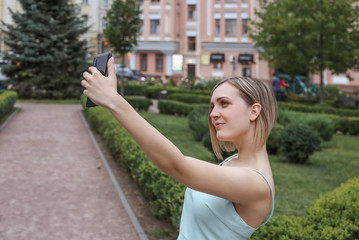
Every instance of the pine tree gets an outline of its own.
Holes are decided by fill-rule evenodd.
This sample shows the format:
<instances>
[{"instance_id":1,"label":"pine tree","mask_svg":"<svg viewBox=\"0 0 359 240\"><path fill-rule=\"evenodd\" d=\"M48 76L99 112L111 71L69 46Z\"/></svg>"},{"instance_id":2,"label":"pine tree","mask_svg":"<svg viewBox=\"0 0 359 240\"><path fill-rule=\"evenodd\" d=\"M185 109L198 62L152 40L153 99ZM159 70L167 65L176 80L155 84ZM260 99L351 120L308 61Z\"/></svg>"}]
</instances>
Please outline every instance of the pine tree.
<instances>
[{"instance_id":1,"label":"pine tree","mask_svg":"<svg viewBox=\"0 0 359 240\"><path fill-rule=\"evenodd\" d=\"M108 10L107 15L108 23L104 32L107 40L111 45L115 52L119 53L122 57L122 65L125 66L125 54L131 51L133 47L137 45L137 37L139 33L140 21L140 4L138 0L114 0L111 6L111 9ZM123 76L121 76L121 95L124 95L124 83Z\"/></svg>"},{"instance_id":2,"label":"pine tree","mask_svg":"<svg viewBox=\"0 0 359 240\"><path fill-rule=\"evenodd\" d=\"M9 78L11 83L18 92L20 97L25 98L50 98L54 99L77 98L80 96L82 89L80 84L81 74L86 68L87 62L86 57L87 49L85 40L79 40L79 36L87 31L88 27L84 26L84 21L78 17L79 7L68 0L20 0L23 11L16 13L10 10L14 24L7 24L3 22L5 29L2 30L6 33L5 42L12 50L4 53L4 59L9 60L10 64L4 67L3 71Z\"/></svg>"}]
</instances>

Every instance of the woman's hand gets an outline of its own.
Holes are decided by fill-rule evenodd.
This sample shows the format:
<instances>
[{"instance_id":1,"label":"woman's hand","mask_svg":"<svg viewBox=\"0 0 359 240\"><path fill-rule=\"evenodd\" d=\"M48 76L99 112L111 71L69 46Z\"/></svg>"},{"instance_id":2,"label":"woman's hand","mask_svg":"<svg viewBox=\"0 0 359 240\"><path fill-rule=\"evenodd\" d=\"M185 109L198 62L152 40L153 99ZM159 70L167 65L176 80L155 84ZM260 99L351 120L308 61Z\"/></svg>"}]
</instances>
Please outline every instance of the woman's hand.
<instances>
[{"instance_id":1,"label":"woman's hand","mask_svg":"<svg viewBox=\"0 0 359 240\"><path fill-rule=\"evenodd\" d=\"M98 105L106 108L110 107L115 97L118 97L119 95L117 91L117 78L115 72L114 58L112 56L107 63L108 73L108 77L106 77L95 67L91 66L88 70L90 72L84 72L83 74L84 80L81 81L81 85L85 88L84 92L83 92L85 96L89 97L92 101Z\"/></svg>"}]
</instances>

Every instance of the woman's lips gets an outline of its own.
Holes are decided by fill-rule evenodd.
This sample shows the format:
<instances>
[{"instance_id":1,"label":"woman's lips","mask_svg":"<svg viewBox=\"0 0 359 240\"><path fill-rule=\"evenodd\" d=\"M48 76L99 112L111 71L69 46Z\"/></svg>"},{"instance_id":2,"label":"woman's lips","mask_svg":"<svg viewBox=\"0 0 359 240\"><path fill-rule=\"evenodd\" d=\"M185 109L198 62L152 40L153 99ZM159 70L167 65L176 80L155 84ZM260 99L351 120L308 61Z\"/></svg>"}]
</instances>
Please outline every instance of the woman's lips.
<instances>
[{"instance_id":1,"label":"woman's lips","mask_svg":"<svg viewBox=\"0 0 359 240\"><path fill-rule=\"evenodd\" d=\"M223 123L218 122L218 123L213 124L215 125L215 128L219 128L225 124Z\"/></svg>"}]
</instances>

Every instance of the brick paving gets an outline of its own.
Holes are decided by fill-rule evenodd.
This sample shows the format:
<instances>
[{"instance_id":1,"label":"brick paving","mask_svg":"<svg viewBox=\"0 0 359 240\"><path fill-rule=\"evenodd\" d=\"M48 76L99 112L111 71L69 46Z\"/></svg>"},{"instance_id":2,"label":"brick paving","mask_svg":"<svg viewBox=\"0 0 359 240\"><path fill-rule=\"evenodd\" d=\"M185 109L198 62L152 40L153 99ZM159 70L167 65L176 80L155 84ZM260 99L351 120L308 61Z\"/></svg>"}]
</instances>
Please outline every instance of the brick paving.
<instances>
[{"instance_id":1,"label":"brick paving","mask_svg":"<svg viewBox=\"0 0 359 240\"><path fill-rule=\"evenodd\" d=\"M97 168L102 165L99 155L94 146L80 115L81 105L41 104L20 103L16 105L20 110L0 132L0 239L5 240L72 239L88 239L110 240L114 239L137 240L139 237L124 208L112 182L104 167Z\"/></svg>"}]
</instances>

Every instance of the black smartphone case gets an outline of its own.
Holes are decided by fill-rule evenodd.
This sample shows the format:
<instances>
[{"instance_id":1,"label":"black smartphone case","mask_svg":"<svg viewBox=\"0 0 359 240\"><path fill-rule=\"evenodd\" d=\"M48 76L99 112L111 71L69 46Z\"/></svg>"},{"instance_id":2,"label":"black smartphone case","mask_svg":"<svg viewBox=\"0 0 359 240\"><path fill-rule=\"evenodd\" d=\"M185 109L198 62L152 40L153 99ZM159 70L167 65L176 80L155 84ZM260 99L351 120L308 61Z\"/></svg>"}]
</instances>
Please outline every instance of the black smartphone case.
<instances>
[{"instance_id":1,"label":"black smartphone case","mask_svg":"<svg viewBox=\"0 0 359 240\"><path fill-rule=\"evenodd\" d=\"M93 65L94 66L105 76L108 76L108 72L107 65L109 59L111 58L112 54L111 52L106 52L95 56L94 58ZM93 107L97 106L96 104L91 101L91 99L87 98L86 107Z\"/></svg>"}]
</instances>

